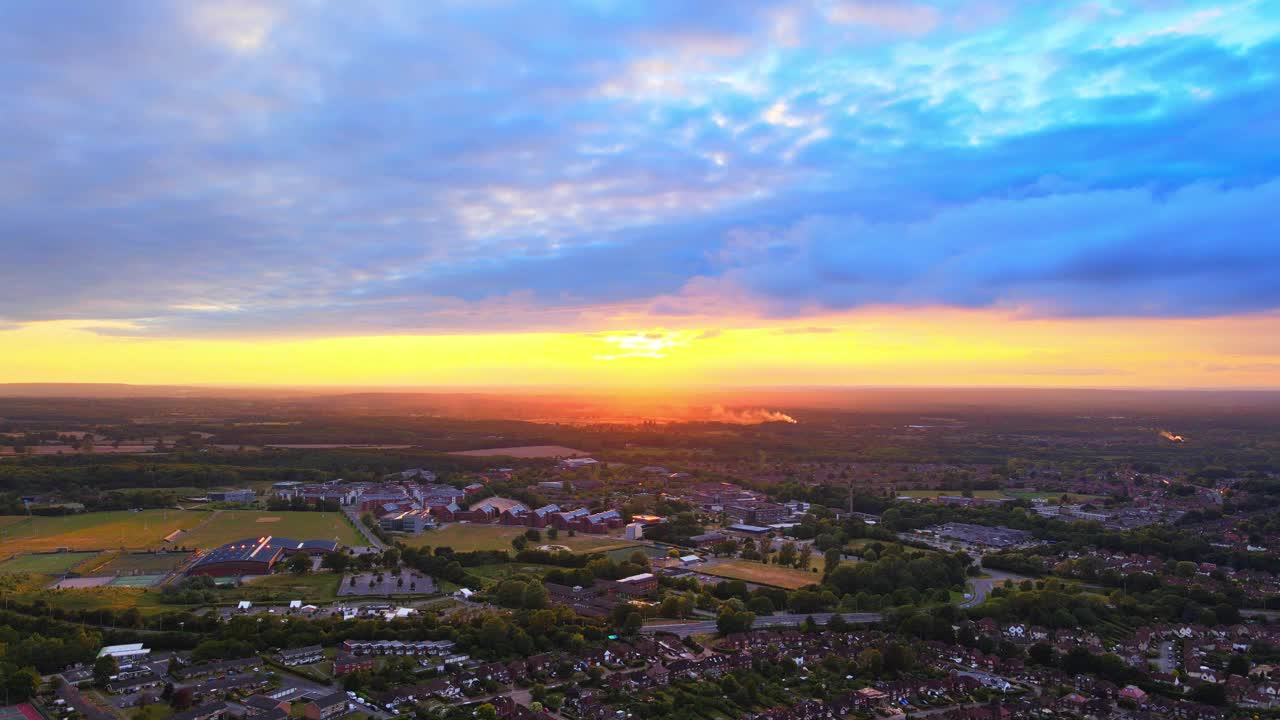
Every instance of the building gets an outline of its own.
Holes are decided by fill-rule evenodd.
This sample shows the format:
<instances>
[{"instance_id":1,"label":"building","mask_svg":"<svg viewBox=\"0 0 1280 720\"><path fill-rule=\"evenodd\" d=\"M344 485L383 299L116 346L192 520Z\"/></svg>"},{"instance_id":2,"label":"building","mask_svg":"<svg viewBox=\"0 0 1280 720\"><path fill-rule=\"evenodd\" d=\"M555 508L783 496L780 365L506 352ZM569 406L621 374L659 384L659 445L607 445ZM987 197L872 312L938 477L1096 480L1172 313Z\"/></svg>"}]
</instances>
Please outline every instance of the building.
<instances>
[{"instance_id":1,"label":"building","mask_svg":"<svg viewBox=\"0 0 1280 720\"><path fill-rule=\"evenodd\" d=\"M336 692L311 700L304 709L304 717L308 720L329 720L344 715L348 710L348 697L342 692Z\"/></svg>"},{"instance_id":2,"label":"building","mask_svg":"<svg viewBox=\"0 0 1280 720\"><path fill-rule=\"evenodd\" d=\"M315 663L324 659L324 652L322 647L318 645L312 645L299 648L287 649L283 650L277 655L277 659L283 664L287 666L295 666Z\"/></svg>"},{"instance_id":3,"label":"building","mask_svg":"<svg viewBox=\"0 0 1280 720\"><path fill-rule=\"evenodd\" d=\"M624 536L626 540L639 540L643 538L644 525L638 522L628 523L625 527Z\"/></svg>"},{"instance_id":4,"label":"building","mask_svg":"<svg viewBox=\"0 0 1280 720\"><path fill-rule=\"evenodd\" d=\"M345 652L339 652L335 658L333 666L333 673L336 675L342 675L354 672L374 669L375 661L373 657L369 655L358 656Z\"/></svg>"},{"instance_id":5,"label":"building","mask_svg":"<svg viewBox=\"0 0 1280 720\"><path fill-rule=\"evenodd\" d=\"M790 511L785 505L765 502L756 504L754 508L754 516L752 522L758 525L767 525L779 522L785 519L791 515Z\"/></svg>"},{"instance_id":6,"label":"building","mask_svg":"<svg viewBox=\"0 0 1280 720\"><path fill-rule=\"evenodd\" d=\"M379 518L379 523L383 530L391 532L403 532L417 535L438 526L436 520L429 511L416 509L412 510L394 512Z\"/></svg>"},{"instance_id":7,"label":"building","mask_svg":"<svg viewBox=\"0 0 1280 720\"><path fill-rule=\"evenodd\" d=\"M255 492L251 489L234 489L236 490L218 491L212 491L207 493L209 500L213 502L244 503L250 503L254 502L256 497Z\"/></svg>"},{"instance_id":8,"label":"building","mask_svg":"<svg viewBox=\"0 0 1280 720\"><path fill-rule=\"evenodd\" d=\"M218 701L203 704L184 712L173 715L167 720L219 720L228 714L230 707L226 702Z\"/></svg>"},{"instance_id":9,"label":"building","mask_svg":"<svg viewBox=\"0 0 1280 720\"><path fill-rule=\"evenodd\" d=\"M291 709L291 702L268 697L264 695L253 695L240 701L240 705L244 706L246 718L262 718L276 711L282 711L287 715Z\"/></svg>"},{"instance_id":10,"label":"building","mask_svg":"<svg viewBox=\"0 0 1280 720\"><path fill-rule=\"evenodd\" d=\"M299 541L287 538L276 538L272 536L264 536L259 538L242 540L226 544L204 555L186 573L190 575L229 576L270 574L277 562L290 555L298 553L321 555L338 550L338 545L335 541L319 540Z\"/></svg>"},{"instance_id":11,"label":"building","mask_svg":"<svg viewBox=\"0 0 1280 720\"><path fill-rule=\"evenodd\" d=\"M659 584L658 578L653 573L642 573L617 580L616 584L619 593L633 597L641 597L650 595L657 591Z\"/></svg>"},{"instance_id":12,"label":"building","mask_svg":"<svg viewBox=\"0 0 1280 720\"><path fill-rule=\"evenodd\" d=\"M112 656L121 664L128 662L137 662L143 660L150 653L150 649L145 648L142 643L127 644L104 646L99 652L97 657Z\"/></svg>"},{"instance_id":13,"label":"building","mask_svg":"<svg viewBox=\"0 0 1280 720\"><path fill-rule=\"evenodd\" d=\"M770 528L756 525L753 525L738 523L725 528L730 531L747 535L756 536L764 535L770 531Z\"/></svg>"}]
</instances>

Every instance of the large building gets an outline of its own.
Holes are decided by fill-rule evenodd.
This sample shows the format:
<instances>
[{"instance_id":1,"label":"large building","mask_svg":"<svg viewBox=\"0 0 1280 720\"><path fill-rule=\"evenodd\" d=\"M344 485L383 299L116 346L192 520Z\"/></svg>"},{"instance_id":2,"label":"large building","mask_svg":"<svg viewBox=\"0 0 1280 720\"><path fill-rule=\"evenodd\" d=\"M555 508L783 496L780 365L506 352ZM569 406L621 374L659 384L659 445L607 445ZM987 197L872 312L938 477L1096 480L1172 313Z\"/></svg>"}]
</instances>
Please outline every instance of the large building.
<instances>
[{"instance_id":1,"label":"large building","mask_svg":"<svg viewBox=\"0 0 1280 720\"><path fill-rule=\"evenodd\" d=\"M264 536L259 538L236 541L222 546L201 557L188 572L189 575L230 576L270 574L277 562L290 555L301 553L320 555L336 551L338 547L336 541L316 540L297 541L293 539Z\"/></svg>"},{"instance_id":2,"label":"large building","mask_svg":"<svg viewBox=\"0 0 1280 720\"><path fill-rule=\"evenodd\" d=\"M206 494L211 502L245 503L250 503L254 502L256 495L252 489L234 489L236 490L216 491L212 491Z\"/></svg>"}]
</instances>

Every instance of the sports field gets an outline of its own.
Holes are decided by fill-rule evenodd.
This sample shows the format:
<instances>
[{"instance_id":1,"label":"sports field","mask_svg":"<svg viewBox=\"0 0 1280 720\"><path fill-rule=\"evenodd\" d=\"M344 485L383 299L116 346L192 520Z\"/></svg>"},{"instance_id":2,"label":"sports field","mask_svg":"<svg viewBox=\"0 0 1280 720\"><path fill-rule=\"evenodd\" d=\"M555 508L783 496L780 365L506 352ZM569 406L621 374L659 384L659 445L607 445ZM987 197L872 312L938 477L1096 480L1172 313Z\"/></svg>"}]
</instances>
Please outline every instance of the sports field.
<instances>
[{"instance_id":1,"label":"sports field","mask_svg":"<svg viewBox=\"0 0 1280 720\"><path fill-rule=\"evenodd\" d=\"M88 513L55 517L37 516L26 518L21 522L0 525L0 555L21 552L33 552L54 550L65 547L71 550L130 548L147 548L159 546L164 536L183 527L188 527L207 515L171 510L146 510L138 512L122 511Z\"/></svg>"},{"instance_id":2,"label":"sports field","mask_svg":"<svg viewBox=\"0 0 1280 720\"><path fill-rule=\"evenodd\" d=\"M787 589L794 589L821 582L821 574L796 569L739 560L732 560L695 568L699 573Z\"/></svg>"},{"instance_id":3,"label":"sports field","mask_svg":"<svg viewBox=\"0 0 1280 720\"><path fill-rule=\"evenodd\" d=\"M300 540L316 539L323 540L336 540L343 545L365 545L363 539L342 513L332 512L285 512L225 510L202 514L208 519L191 531L175 538L173 545L189 548L211 549L234 541L270 535Z\"/></svg>"},{"instance_id":4,"label":"sports field","mask_svg":"<svg viewBox=\"0 0 1280 720\"><path fill-rule=\"evenodd\" d=\"M104 575L165 574L177 567L189 554L184 552L120 552L106 555L96 561L85 564L80 570L83 574Z\"/></svg>"},{"instance_id":5,"label":"sports field","mask_svg":"<svg viewBox=\"0 0 1280 720\"><path fill-rule=\"evenodd\" d=\"M0 573L13 573L28 572L36 574L53 575L59 575L94 557L96 553L66 553L26 554L0 563Z\"/></svg>"},{"instance_id":6,"label":"sports field","mask_svg":"<svg viewBox=\"0 0 1280 720\"><path fill-rule=\"evenodd\" d=\"M409 545L439 547L447 546L458 552L468 552L484 550L513 550L511 540L523 534L528 528L476 523L446 525L439 529L414 536L404 536L400 538ZM600 552L630 546L633 542L616 538L578 534L574 537L569 537L567 532L561 531L555 540L549 539L543 529L542 540L530 543L530 548L546 544L564 545L574 552Z\"/></svg>"}]
</instances>

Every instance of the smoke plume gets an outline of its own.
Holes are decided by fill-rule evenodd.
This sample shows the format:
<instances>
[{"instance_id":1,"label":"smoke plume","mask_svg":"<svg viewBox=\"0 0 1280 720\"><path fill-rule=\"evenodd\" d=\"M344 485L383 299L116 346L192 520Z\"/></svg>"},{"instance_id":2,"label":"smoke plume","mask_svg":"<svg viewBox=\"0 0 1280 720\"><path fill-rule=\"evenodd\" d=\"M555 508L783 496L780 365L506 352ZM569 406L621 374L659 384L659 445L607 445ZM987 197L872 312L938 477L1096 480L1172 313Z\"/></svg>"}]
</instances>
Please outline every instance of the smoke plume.
<instances>
[{"instance_id":1,"label":"smoke plume","mask_svg":"<svg viewBox=\"0 0 1280 720\"><path fill-rule=\"evenodd\" d=\"M717 404L711 407L710 416L710 421L747 425L773 422L798 423L795 419L785 413L760 409L734 410L727 409L721 405Z\"/></svg>"}]
</instances>

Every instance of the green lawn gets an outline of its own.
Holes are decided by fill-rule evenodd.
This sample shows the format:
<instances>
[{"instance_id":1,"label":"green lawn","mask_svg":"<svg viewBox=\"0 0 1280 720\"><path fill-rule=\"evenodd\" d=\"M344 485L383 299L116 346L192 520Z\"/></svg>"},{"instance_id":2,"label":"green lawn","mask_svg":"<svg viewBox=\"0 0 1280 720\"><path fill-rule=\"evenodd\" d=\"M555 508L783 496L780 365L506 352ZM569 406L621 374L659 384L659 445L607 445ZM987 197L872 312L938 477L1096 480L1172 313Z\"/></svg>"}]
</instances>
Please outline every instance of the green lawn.
<instances>
[{"instance_id":1,"label":"green lawn","mask_svg":"<svg viewBox=\"0 0 1280 720\"><path fill-rule=\"evenodd\" d=\"M448 524L437 530L429 531L417 536L403 536L399 538L408 544L416 546L449 547L458 552L469 552L485 550L513 550L511 540L525 533L527 528L487 524ZM541 540L529 542L529 547L534 548L544 545L564 545L574 552L600 552L633 546L634 542L605 536L580 534L570 538L567 532L560 532L557 539L549 539L543 529Z\"/></svg>"},{"instance_id":2,"label":"green lawn","mask_svg":"<svg viewBox=\"0 0 1280 720\"><path fill-rule=\"evenodd\" d=\"M822 576L818 573L742 560L731 560L697 568L697 572L715 576L788 589L795 589L820 582Z\"/></svg>"},{"instance_id":3,"label":"green lawn","mask_svg":"<svg viewBox=\"0 0 1280 720\"><path fill-rule=\"evenodd\" d=\"M47 575L59 575L68 571L85 561L97 555L97 553L81 553L25 554L0 563L0 573L17 573L26 572Z\"/></svg>"},{"instance_id":4,"label":"green lawn","mask_svg":"<svg viewBox=\"0 0 1280 720\"><path fill-rule=\"evenodd\" d=\"M175 538L174 545L202 549L211 549L234 541L270 535L300 540L316 539L325 540L336 540L343 545L364 545L364 540L341 512L286 512L222 510L200 514L209 520L192 531Z\"/></svg>"},{"instance_id":5,"label":"green lawn","mask_svg":"<svg viewBox=\"0 0 1280 720\"><path fill-rule=\"evenodd\" d=\"M55 550L64 547L73 550L132 548L140 549L160 546L165 535L179 529L191 526L209 515L172 510L147 510L139 512L121 511L90 513L54 517L38 516L27 518L22 522L0 524L0 556L14 553Z\"/></svg>"},{"instance_id":6,"label":"green lawn","mask_svg":"<svg viewBox=\"0 0 1280 720\"><path fill-rule=\"evenodd\" d=\"M332 601L336 599L339 586L343 576L339 574L324 572L298 576L288 573L280 573L256 578L239 587L226 592L226 600L284 601L297 599L312 602Z\"/></svg>"},{"instance_id":7,"label":"green lawn","mask_svg":"<svg viewBox=\"0 0 1280 720\"><path fill-rule=\"evenodd\" d=\"M188 553L175 551L171 552L134 552L122 551L104 554L93 561L85 563L76 570L83 575L144 574L164 574L172 570L188 557Z\"/></svg>"}]
</instances>

